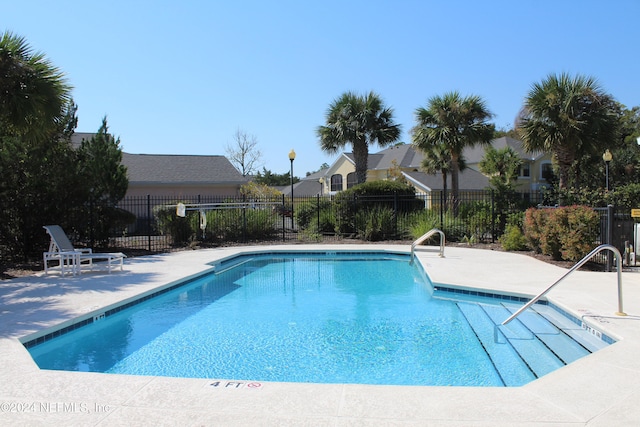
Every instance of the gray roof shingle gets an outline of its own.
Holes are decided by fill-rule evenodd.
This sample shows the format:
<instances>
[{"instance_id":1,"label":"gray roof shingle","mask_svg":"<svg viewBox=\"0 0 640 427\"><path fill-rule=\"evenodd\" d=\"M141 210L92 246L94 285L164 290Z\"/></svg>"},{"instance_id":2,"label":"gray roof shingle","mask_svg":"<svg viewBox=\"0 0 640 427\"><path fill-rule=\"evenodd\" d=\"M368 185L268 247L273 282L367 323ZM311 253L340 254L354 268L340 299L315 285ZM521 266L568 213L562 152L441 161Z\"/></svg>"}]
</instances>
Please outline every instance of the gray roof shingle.
<instances>
[{"instance_id":1,"label":"gray roof shingle","mask_svg":"<svg viewBox=\"0 0 640 427\"><path fill-rule=\"evenodd\" d=\"M248 182L248 178L244 177L231 163L224 155L178 155L156 154L132 154L123 152L122 164L127 167L127 173L130 184L164 184L187 185L209 185L213 184L232 185L241 185ZM77 132L72 135L71 141L73 148L78 148L83 140L90 140L96 133Z\"/></svg>"},{"instance_id":2,"label":"gray roof shingle","mask_svg":"<svg viewBox=\"0 0 640 427\"><path fill-rule=\"evenodd\" d=\"M489 183L488 178L484 175L472 169L468 168L459 173L459 187L461 191L478 190L483 190L489 187ZM442 175L439 171L437 174L428 174L418 171L412 172L404 172L403 174L415 184L419 184L424 190L432 190L436 191L443 190ZM451 175L448 173L447 180L448 189L451 190Z\"/></svg>"},{"instance_id":3,"label":"gray roof shingle","mask_svg":"<svg viewBox=\"0 0 640 427\"><path fill-rule=\"evenodd\" d=\"M497 150L509 147L522 159L533 160L542 155L543 153L539 152L529 153L524 149L522 141L512 138L504 136L491 141L491 145ZM487 146L481 144L477 144L473 147L466 147L463 153L463 156L467 164L476 164L481 162L485 155Z\"/></svg>"},{"instance_id":4,"label":"gray roof shingle","mask_svg":"<svg viewBox=\"0 0 640 427\"><path fill-rule=\"evenodd\" d=\"M248 181L229 161L226 157L219 155L169 155L135 154L123 153L122 165L127 166L129 182L134 183L177 184L242 184Z\"/></svg>"}]
</instances>

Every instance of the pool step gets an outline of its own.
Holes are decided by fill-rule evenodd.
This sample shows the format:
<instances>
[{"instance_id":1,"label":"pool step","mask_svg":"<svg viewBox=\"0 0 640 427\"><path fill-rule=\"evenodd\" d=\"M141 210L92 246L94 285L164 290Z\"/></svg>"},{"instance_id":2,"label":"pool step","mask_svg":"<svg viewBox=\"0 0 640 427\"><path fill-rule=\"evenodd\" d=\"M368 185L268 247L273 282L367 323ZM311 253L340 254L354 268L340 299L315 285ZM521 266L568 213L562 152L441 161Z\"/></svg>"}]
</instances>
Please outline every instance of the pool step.
<instances>
[{"instance_id":1,"label":"pool step","mask_svg":"<svg viewBox=\"0 0 640 427\"><path fill-rule=\"evenodd\" d=\"M530 308L561 330L569 335L591 353L608 346L609 344L582 327L582 325L577 324L549 305L535 304Z\"/></svg>"},{"instance_id":2,"label":"pool step","mask_svg":"<svg viewBox=\"0 0 640 427\"><path fill-rule=\"evenodd\" d=\"M597 338L566 318L551 308L540 305L539 312L535 310L527 310L506 326L500 324L521 306L515 304L505 303L498 305L464 302L459 302L458 306L483 345L506 384L515 385L524 384L532 379L516 384L524 379L511 377L508 366L512 361L511 353L515 353L529 369L534 379L553 371L606 345L596 343ZM571 338L578 335L582 338L578 340ZM588 346L582 342L589 342Z\"/></svg>"},{"instance_id":3,"label":"pool step","mask_svg":"<svg viewBox=\"0 0 640 427\"><path fill-rule=\"evenodd\" d=\"M551 336L559 331L546 321L535 322L539 319L529 319L527 323L523 317L524 313L518 319L505 326L499 326L500 331L504 334L510 344L514 346L520 355L531 368L538 378L566 365L567 362L555 351L557 348L548 344L543 337L547 335ZM495 325L500 325L502 321L510 316L511 312L503 306L483 305L483 307L491 318ZM565 345L565 343L557 343L558 345Z\"/></svg>"},{"instance_id":4,"label":"pool step","mask_svg":"<svg viewBox=\"0 0 640 427\"><path fill-rule=\"evenodd\" d=\"M240 261L223 265L224 266L218 265L214 266L214 274L217 275L227 272L240 266L242 266L254 260L252 259L254 258L249 258L247 259L241 259Z\"/></svg>"},{"instance_id":5,"label":"pool step","mask_svg":"<svg viewBox=\"0 0 640 427\"><path fill-rule=\"evenodd\" d=\"M458 302L457 305L469 323L491 360L506 386L519 386L527 383L535 379L535 375L518 353L512 345L508 344L504 338L496 340L494 335L495 329L495 324L491 319L483 308L479 304L463 302ZM497 334L502 334L499 330Z\"/></svg>"},{"instance_id":6,"label":"pool step","mask_svg":"<svg viewBox=\"0 0 640 427\"><path fill-rule=\"evenodd\" d=\"M562 325L556 324L550 321L535 310L526 310L519 315L517 319L531 331L566 364L570 363L591 353L591 351L574 338L577 334L588 333L565 317L560 314L565 320L557 319ZM515 312L520 307L511 305L511 307L506 307L509 315ZM566 325L572 325L568 330Z\"/></svg>"}]
</instances>

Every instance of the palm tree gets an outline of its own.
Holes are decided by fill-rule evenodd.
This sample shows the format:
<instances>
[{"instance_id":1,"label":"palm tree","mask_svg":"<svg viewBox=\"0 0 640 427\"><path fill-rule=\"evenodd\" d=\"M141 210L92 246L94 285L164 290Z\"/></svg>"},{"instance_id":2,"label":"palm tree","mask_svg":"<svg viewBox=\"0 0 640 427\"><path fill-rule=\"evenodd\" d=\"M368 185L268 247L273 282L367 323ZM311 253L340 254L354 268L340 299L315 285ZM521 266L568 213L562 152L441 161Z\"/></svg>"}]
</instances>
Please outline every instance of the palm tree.
<instances>
[{"instance_id":1,"label":"palm tree","mask_svg":"<svg viewBox=\"0 0 640 427\"><path fill-rule=\"evenodd\" d=\"M488 110L483 100L477 96L462 97L458 92L447 92L442 96L435 96L429 99L427 108L419 107L415 112L417 124L412 130L412 143L424 152L428 154L433 146L444 145L450 154L451 160L451 169L452 197L456 209L459 196L459 167L463 150L476 144L489 144L494 134L494 125L486 121L492 117L492 113Z\"/></svg>"},{"instance_id":2,"label":"palm tree","mask_svg":"<svg viewBox=\"0 0 640 427\"><path fill-rule=\"evenodd\" d=\"M617 121L613 111L614 100L603 91L594 78L578 75L572 78L568 74L550 75L540 83L534 84L525 99L524 105L517 119L517 126L526 151L540 151L549 152L559 172L559 188L563 189L568 187L571 167L576 160L577 153L593 151L613 143L616 131Z\"/></svg>"},{"instance_id":3,"label":"palm tree","mask_svg":"<svg viewBox=\"0 0 640 427\"><path fill-rule=\"evenodd\" d=\"M23 37L16 36L7 31L0 36L0 124L5 132L15 135L40 138L46 135L51 128L64 120L66 107L71 101L70 94L71 88L67 83L63 73L51 64L42 53L33 53Z\"/></svg>"},{"instance_id":4,"label":"palm tree","mask_svg":"<svg viewBox=\"0 0 640 427\"><path fill-rule=\"evenodd\" d=\"M428 151L426 151L423 159L421 165L422 170L426 173L436 175L439 171L442 175L443 187L442 200L444 204L447 200L448 183L447 179L452 169L451 153L444 144L437 144L428 147ZM458 160L458 170L462 171L466 168L466 164L462 155Z\"/></svg>"},{"instance_id":5,"label":"palm tree","mask_svg":"<svg viewBox=\"0 0 640 427\"><path fill-rule=\"evenodd\" d=\"M401 132L401 126L393 122L393 109L384 106L380 96L372 92L363 97L352 92L346 92L332 102L329 107L326 114L326 125L317 127L317 132L322 150L332 154L337 152L348 144L352 144L357 184L366 182L367 170L368 149L370 145L376 143L382 147L390 145L398 140Z\"/></svg>"},{"instance_id":6,"label":"palm tree","mask_svg":"<svg viewBox=\"0 0 640 427\"><path fill-rule=\"evenodd\" d=\"M480 171L489 177L489 182L496 190L503 191L511 191L518 177L519 172L522 165L522 161L516 152L508 146L501 149L496 149L490 146L486 150L485 155L479 164Z\"/></svg>"}]
</instances>

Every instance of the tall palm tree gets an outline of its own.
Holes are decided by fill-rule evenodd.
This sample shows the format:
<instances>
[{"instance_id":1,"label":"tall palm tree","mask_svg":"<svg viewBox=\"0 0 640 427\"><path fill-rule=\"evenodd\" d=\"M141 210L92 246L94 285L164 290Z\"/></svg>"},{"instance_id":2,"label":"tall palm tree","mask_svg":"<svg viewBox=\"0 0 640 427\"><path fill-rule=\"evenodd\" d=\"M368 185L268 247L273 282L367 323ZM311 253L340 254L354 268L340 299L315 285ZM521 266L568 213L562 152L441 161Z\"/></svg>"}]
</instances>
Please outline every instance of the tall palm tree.
<instances>
[{"instance_id":1,"label":"tall palm tree","mask_svg":"<svg viewBox=\"0 0 640 427\"><path fill-rule=\"evenodd\" d=\"M540 83L534 84L530 90L517 120L517 126L526 151L540 151L549 152L559 172L559 187L563 189L569 187L570 170L579 152L588 152L602 148L602 152L609 144L613 144L616 132L617 122L613 109L614 102L611 96L605 93L594 78L580 75L572 77L565 73L558 75L550 75Z\"/></svg>"},{"instance_id":2,"label":"tall palm tree","mask_svg":"<svg viewBox=\"0 0 640 427\"><path fill-rule=\"evenodd\" d=\"M475 95L463 97L456 91L446 93L442 96L435 96L429 99L427 107L419 107L415 112L417 124L412 130L412 143L424 152L428 154L433 146L444 145L450 154L451 160L451 168L452 198L456 209L459 196L459 176L461 156L464 148L473 146L477 144L489 144L494 134L494 125L488 122L492 115L481 98Z\"/></svg>"},{"instance_id":3,"label":"tall palm tree","mask_svg":"<svg viewBox=\"0 0 640 427\"><path fill-rule=\"evenodd\" d=\"M64 74L57 68L50 63L42 53L34 53L23 37L16 36L7 31L0 36L0 124L5 132L15 135L40 138L46 135L51 128L61 123L64 119L67 106L71 100L70 95L71 87L67 84Z\"/></svg>"},{"instance_id":4,"label":"tall palm tree","mask_svg":"<svg viewBox=\"0 0 640 427\"><path fill-rule=\"evenodd\" d=\"M370 92L363 97L352 92L346 92L332 102L329 107L326 114L326 124L317 128L317 132L322 150L331 153L335 153L351 143L355 164L356 180L358 184L366 182L368 151L370 145L376 143L382 147L390 145L399 139L401 131L400 125L394 123L392 109L384 106L383 102L378 94Z\"/></svg>"}]
</instances>

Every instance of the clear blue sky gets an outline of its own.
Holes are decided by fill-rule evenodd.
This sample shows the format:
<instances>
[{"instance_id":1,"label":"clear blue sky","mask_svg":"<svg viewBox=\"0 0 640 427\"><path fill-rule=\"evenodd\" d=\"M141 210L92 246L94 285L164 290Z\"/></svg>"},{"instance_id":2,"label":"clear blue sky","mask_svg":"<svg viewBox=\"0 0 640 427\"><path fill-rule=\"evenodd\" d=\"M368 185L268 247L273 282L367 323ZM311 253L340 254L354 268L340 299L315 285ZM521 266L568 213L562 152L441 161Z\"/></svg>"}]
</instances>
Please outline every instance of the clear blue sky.
<instances>
[{"instance_id":1,"label":"clear blue sky","mask_svg":"<svg viewBox=\"0 0 640 427\"><path fill-rule=\"evenodd\" d=\"M288 151L297 150L293 173L298 177L338 158L321 152L315 131L324 121L327 106L344 91L377 92L395 112L396 121L403 126L403 141L410 142L409 131L414 124L414 111L433 96L457 89L461 94L484 97L498 127L510 127L531 85L552 73L582 74L596 77L605 90L629 108L640 105L640 1L636 0L451 0L411 0L187 1L1 0L0 28L24 37L35 51L41 51L68 76L78 108L79 132L96 132L106 114L111 133L120 138L123 150L131 153L222 154L238 129L255 136L263 153L264 166L275 174L289 171Z\"/></svg>"}]
</instances>

